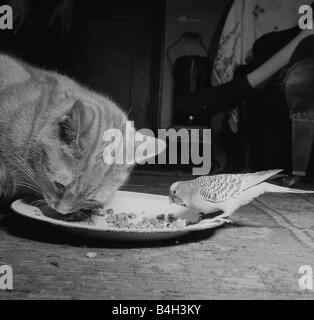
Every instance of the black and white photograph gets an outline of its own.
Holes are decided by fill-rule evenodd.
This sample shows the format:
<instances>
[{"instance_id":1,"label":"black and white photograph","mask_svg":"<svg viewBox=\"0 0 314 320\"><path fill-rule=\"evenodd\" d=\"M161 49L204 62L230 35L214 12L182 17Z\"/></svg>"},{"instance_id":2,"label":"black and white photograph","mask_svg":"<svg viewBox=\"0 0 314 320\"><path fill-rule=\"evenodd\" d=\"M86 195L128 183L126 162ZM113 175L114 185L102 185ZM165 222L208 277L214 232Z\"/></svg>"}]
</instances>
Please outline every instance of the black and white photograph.
<instances>
[{"instance_id":1,"label":"black and white photograph","mask_svg":"<svg viewBox=\"0 0 314 320\"><path fill-rule=\"evenodd\" d=\"M314 300L314 4L312 0L0 0L0 300L101 300L110 304L102 311L113 319L130 318L164 319L174 316L192 316L196 318L209 314L209 303L218 300Z\"/></svg>"}]
</instances>

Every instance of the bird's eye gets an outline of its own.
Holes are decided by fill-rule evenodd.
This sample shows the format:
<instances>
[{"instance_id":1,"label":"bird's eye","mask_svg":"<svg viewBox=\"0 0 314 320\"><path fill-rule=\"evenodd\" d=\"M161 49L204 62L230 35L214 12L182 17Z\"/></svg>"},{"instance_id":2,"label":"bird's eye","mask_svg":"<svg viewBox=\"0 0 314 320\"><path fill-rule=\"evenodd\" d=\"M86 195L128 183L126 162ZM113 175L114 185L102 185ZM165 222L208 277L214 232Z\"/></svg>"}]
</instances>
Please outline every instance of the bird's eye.
<instances>
[{"instance_id":1,"label":"bird's eye","mask_svg":"<svg viewBox=\"0 0 314 320\"><path fill-rule=\"evenodd\" d=\"M174 190L173 193L176 194L176 190Z\"/></svg>"}]
</instances>

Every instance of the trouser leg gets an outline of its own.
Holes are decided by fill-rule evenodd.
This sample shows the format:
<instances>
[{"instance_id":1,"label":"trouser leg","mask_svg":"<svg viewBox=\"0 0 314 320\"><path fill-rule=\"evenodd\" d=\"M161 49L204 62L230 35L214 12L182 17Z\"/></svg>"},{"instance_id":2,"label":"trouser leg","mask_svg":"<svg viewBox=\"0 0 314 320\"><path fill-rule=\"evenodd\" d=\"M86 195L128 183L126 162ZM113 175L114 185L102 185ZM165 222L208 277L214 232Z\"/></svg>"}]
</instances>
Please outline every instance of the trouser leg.
<instances>
[{"instance_id":1,"label":"trouser leg","mask_svg":"<svg viewBox=\"0 0 314 320\"><path fill-rule=\"evenodd\" d=\"M314 120L292 119L292 154L293 170L292 174L299 176L305 176L310 159L312 151L312 147L314 139Z\"/></svg>"},{"instance_id":2,"label":"trouser leg","mask_svg":"<svg viewBox=\"0 0 314 320\"><path fill-rule=\"evenodd\" d=\"M311 63L306 66L307 60L314 59L314 36L309 36L300 42L291 59L291 68L297 69L294 71L295 82L289 90L291 96L287 96L288 103L290 110L293 110L293 113L304 112L305 116L300 119L292 117L292 168L293 170L292 174L298 176L305 176L306 174L311 155L314 138L314 121L310 115L313 113L314 107L311 102L314 101L311 97L312 86L313 80L310 74L313 68ZM304 110L297 110L301 108Z\"/></svg>"}]
</instances>

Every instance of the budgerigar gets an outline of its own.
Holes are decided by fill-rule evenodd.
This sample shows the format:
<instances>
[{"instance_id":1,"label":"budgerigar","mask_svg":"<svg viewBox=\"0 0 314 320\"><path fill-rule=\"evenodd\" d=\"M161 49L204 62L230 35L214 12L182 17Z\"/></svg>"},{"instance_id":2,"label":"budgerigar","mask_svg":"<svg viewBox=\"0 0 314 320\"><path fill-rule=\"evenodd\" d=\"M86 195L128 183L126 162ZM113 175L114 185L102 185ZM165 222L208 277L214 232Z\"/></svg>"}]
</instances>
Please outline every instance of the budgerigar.
<instances>
[{"instance_id":1,"label":"budgerigar","mask_svg":"<svg viewBox=\"0 0 314 320\"><path fill-rule=\"evenodd\" d=\"M169 194L171 202L186 207L190 207L196 209L205 214L221 211L224 212L212 220L217 221L231 222L228 218L240 207L247 204L257 197L267 192L282 193L314 193L314 191L309 191L286 188L265 182L268 179L281 172L283 170L271 170L245 174L224 174L212 176L203 176L189 181L177 182L171 185Z\"/></svg>"}]
</instances>

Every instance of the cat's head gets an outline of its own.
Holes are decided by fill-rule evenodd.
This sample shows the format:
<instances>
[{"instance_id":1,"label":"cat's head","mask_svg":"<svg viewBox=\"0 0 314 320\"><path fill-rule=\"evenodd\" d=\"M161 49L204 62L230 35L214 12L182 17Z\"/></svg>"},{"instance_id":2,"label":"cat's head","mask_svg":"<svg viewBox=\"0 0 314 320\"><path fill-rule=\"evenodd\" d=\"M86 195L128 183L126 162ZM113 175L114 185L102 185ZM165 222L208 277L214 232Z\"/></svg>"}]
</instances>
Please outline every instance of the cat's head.
<instances>
[{"instance_id":1,"label":"cat's head","mask_svg":"<svg viewBox=\"0 0 314 320\"><path fill-rule=\"evenodd\" d=\"M123 163L112 160L106 161L106 147L108 147L108 141L104 141L104 133L114 129L122 133L124 139L126 135L125 129L127 118L125 114L111 102L108 101L109 106L102 108L77 99L62 115L57 115L46 125L38 136L36 143L36 159L33 165L42 192L46 202L51 208L62 214L66 214L81 209L88 209L106 203L114 193L125 181L134 162L145 159L134 159L133 163ZM154 152L145 154L148 159L157 153L157 141L158 141L158 152L162 151L165 147L164 143L148 137L148 144L154 144ZM126 150L125 140L118 140L119 150Z\"/></svg>"}]
</instances>

